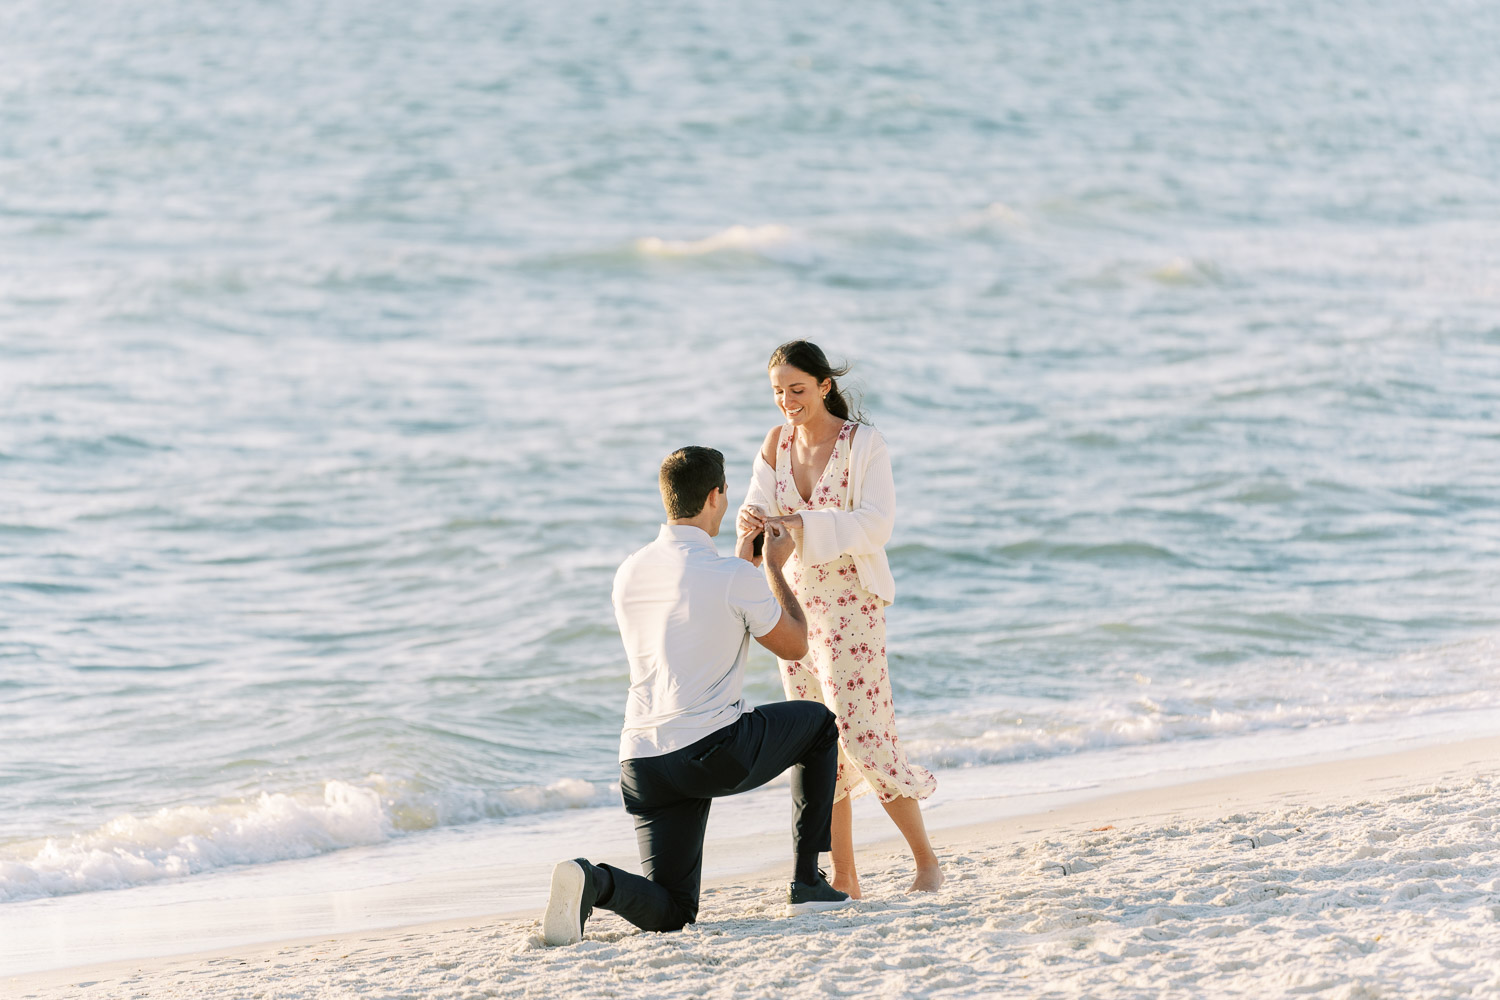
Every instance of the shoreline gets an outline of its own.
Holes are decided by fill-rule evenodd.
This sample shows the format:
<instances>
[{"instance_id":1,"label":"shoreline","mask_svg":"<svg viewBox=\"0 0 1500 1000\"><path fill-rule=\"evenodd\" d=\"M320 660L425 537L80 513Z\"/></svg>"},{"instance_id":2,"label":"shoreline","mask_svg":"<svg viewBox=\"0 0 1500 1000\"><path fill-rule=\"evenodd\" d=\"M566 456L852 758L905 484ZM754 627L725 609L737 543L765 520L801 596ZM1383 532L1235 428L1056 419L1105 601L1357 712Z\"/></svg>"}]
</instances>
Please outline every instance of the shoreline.
<instances>
[{"instance_id":1,"label":"shoreline","mask_svg":"<svg viewBox=\"0 0 1500 1000\"><path fill-rule=\"evenodd\" d=\"M865 898L856 908L939 905L958 885L985 877L963 870L973 854L985 854L984 875L1026 878L1045 890L1039 870L1026 873L1024 863L1002 872L1007 862L1018 862L1038 844L1052 845L1054 870L1091 870L1067 847L1117 831L1219 822L1224 816L1265 815L1344 808L1355 802L1394 800L1417 789L1473 781L1500 773L1500 737L1488 737L1310 762L1284 762L1268 767L1102 794L1060 803L1030 802L1027 810L978 822L933 827L930 834L950 873L945 890L928 898L908 897L898 889L906 864L895 832L860 845ZM267 968L345 969L374 961L380 968L407 959L427 967L424 955L445 949L510 956L532 951L537 912L530 908L370 931L291 937L285 940L204 951L190 948L171 956L110 961L19 974L3 979L9 993L20 997L109 996L131 984L205 975L208 968L258 975ZM651 943L697 940L716 923L744 923L747 907L762 934L785 926L772 915L786 877L784 860L747 873L706 878L700 923L679 935L640 935L613 914L601 913L589 924L588 936ZM734 839L710 842L704 866L708 873L741 848ZM570 949L542 949L559 961ZM779 856L784 832L775 845L760 845Z\"/></svg>"}]
</instances>

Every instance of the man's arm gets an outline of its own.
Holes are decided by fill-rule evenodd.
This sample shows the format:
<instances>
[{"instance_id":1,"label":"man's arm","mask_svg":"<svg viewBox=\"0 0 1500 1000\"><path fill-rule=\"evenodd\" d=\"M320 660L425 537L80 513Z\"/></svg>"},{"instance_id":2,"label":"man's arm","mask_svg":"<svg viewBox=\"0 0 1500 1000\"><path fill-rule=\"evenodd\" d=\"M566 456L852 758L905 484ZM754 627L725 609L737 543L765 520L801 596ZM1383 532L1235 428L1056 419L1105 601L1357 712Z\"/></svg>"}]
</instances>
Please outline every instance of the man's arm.
<instances>
[{"instance_id":1,"label":"man's arm","mask_svg":"<svg viewBox=\"0 0 1500 1000\"><path fill-rule=\"evenodd\" d=\"M804 613L794 593L784 578L782 567L793 551L794 545L789 530L774 524L767 527L763 552L766 577L772 593L782 608L782 615L772 629L755 641L783 660L797 660L806 655L808 649L807 626Z\"/></svg>"}]
</instances>

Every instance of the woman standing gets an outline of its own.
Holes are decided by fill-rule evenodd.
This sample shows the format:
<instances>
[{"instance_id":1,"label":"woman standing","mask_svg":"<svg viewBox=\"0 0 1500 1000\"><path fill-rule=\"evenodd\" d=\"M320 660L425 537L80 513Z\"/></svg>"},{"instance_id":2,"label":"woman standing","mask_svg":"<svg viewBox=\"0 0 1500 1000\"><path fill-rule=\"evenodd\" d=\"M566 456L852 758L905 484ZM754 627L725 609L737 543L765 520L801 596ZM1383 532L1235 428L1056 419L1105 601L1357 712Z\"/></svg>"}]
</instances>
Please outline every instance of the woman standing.
<instances>
[{"instance_id":1,"label":"woman standing","mask_svg":"<svg viewBox=\"0 0 1500 1000\"><path fill-rule=\"evenodd\" d=\"M945 879L928 838L918 802L933 793L937 781L928 770L908 762L897 738L885 650L885 608L894 598L894 583L884 549L894 525L894 485L883 436L851 411L836 382L849 368L833 369L818 346L800 339L777 347L768 364L771 386L786 423L771 430L755 463L750 490L737 522L737 554L750 559L754 538L770 521L791 527L797 548L787 564L789 580L808 618L809 652L801 661L777 661L787 698L819 700L837 715L840 732L840 758L832 827L833 886L859 899L861 894L854 860L851 799L873 789L908 843L917 869L910 891L935 891Z\"/></svg>"}]
</instances>

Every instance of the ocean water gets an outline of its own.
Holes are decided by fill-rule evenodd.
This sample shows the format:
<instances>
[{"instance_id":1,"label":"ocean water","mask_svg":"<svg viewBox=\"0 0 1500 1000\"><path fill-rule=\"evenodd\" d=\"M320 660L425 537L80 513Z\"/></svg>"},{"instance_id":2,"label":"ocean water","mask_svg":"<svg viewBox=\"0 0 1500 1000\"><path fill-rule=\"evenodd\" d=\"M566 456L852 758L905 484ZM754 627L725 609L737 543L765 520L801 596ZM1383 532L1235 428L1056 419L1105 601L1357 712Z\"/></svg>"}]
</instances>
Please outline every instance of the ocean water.
<instances>
[{"instance_id":1,"label":"ocean water","mask_svg":"<svg viewBox=\"0 0 1500 1000\"><path fill-rule=\"evenodd\" d=\"M1132 774L1470 728L1500 705L1500 74L1497 8L1479 3L878 3L826 12L791 3L507 6L473 3L22 3L0 12L0 913L47 901L290 871L334 882L371 848L430 859L475 842L491 854L538 850L538 830L589 829L618 813L614 753L627 676L608 601L614 566L656 533L655 466L672 447L699 442L725 451L737 500L757 443L776 419L763 364L776 343L805 336L851 362L866 412L891 445L898 491L890 659L903 739L953 802L1086 784L1131 762ZM746 686L752 702L779 698L772 660L759 653Z\"/></svg>"}]
</instances>

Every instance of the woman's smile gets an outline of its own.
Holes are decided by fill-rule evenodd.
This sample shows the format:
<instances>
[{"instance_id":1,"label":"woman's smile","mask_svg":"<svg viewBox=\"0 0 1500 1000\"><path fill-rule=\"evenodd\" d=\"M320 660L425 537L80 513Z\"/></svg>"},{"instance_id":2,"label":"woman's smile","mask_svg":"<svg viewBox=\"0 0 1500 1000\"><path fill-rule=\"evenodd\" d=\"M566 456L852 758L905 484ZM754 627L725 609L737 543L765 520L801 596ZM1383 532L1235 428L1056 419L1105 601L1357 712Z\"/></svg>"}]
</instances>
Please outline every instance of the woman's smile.
<instances>
[{"instance_id":1,"label":"woman's smile","mask_svg":"<svg viewBox=\"0 0 1500 1000\"><path fill-rule=\"evenodd\" d=\"M796 424L804 423L818 415L824 408L820 405L813 405L812 401L822 402L820 385L811 375L790 365L780 365L770 370L769 375L777 405L789 423Z\"/></svg>"}]
</instances>

